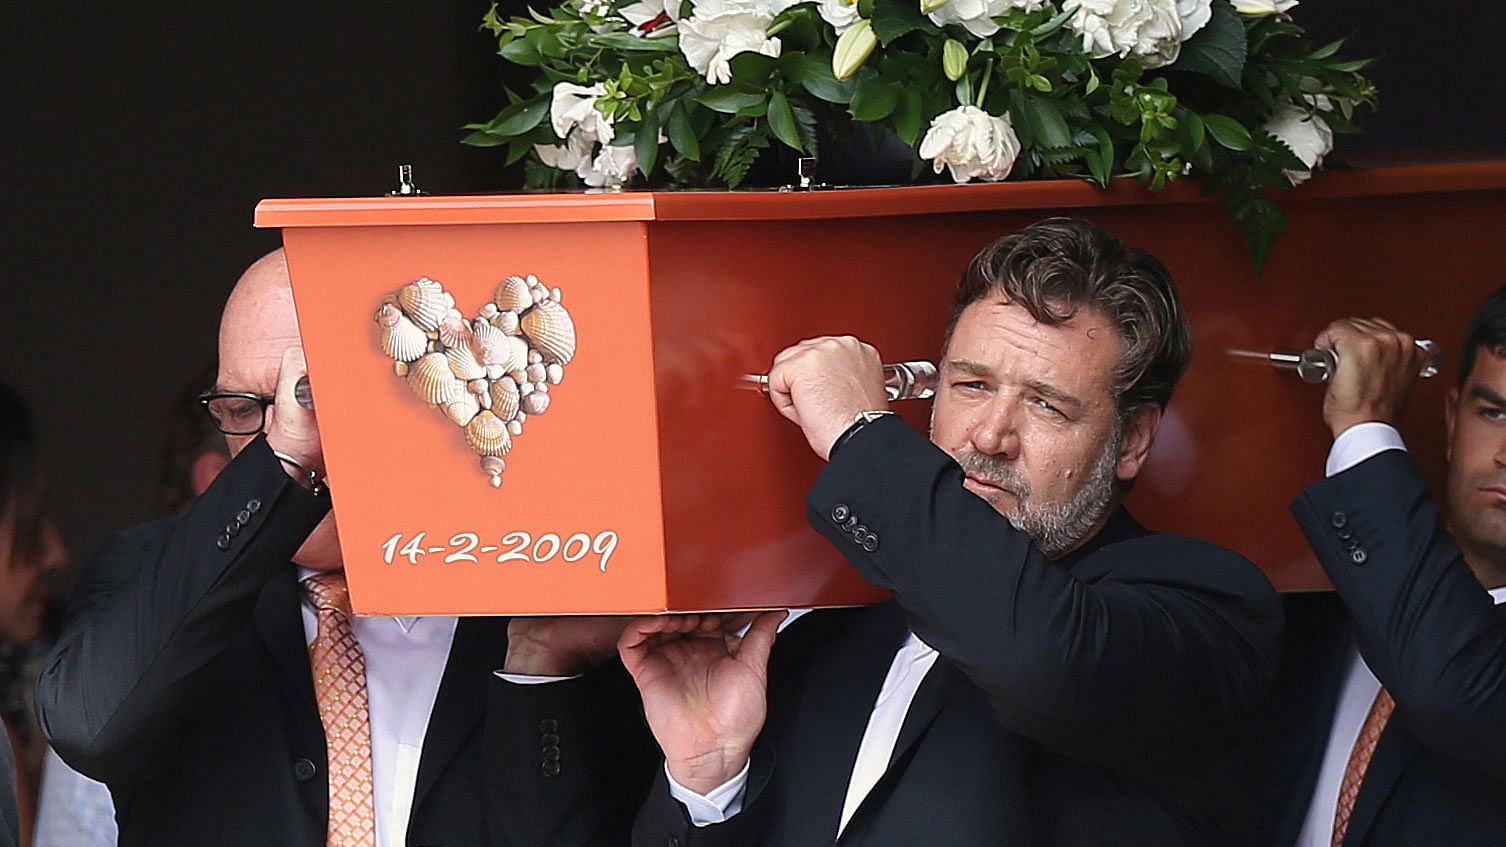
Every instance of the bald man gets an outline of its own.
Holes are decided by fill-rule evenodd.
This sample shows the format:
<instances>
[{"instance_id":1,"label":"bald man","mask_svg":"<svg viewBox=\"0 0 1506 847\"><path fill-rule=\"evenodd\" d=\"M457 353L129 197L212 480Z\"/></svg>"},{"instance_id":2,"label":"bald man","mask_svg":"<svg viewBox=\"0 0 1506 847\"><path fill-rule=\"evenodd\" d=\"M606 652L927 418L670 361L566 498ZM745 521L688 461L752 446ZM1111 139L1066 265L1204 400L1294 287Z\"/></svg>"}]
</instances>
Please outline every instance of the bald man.
<instances>
[{"instance_id":1,"label":"bald man","mask_svg":"<svg viewBox=\"0 0 1506 847\"><path fill-rule=\"evenodd\" d=\"M44 729L65 761L111 786L123 845L162 845L540 845L618 843L657 763L629 679L611 657L620 625L601 619L355 618L337 608L344 575L315 415L295 400L295 386L306 373L285 257L279 250L252 264L233 289L221 321L217 385L203 397L234 458L186 515L137 527L107 538L86 566L69 607L64 632L38 683L38 707Z\"/></svg>"}]
</instances>

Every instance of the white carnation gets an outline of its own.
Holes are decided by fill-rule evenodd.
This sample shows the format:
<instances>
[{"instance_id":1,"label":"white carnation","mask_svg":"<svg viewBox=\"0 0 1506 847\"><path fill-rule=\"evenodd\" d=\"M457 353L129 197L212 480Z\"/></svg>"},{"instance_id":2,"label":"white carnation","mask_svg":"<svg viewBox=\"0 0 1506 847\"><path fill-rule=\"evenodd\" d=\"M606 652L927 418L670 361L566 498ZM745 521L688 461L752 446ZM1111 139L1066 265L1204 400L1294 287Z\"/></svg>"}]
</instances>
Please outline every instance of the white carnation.
<instances>
[{"instance_id":1,"label":"white carnation","mask_svg":"<svg viewBox=\"0 0 1506 847\"><path fill-rule=\"evenodd\" d=\"M1007 177L1020 151L1020 142L1012 127L1010 116L994 117L976 106L966 105L941 114L934 119L921 142L918 153L921 158L931 160L936 174L949 167L953 180L960 184L975 178L996 182Z\"/></svg>"},{"instance_id":2,"label":"white carnation","mask_svg":"<svg viewBox=\"0 0 1506 847\"><path fill-rule=\"evenodd\" d=\"M552 126L556 135L563 139L568 137L572 131L578 128L591 140L598 140L604 143L611 141L615 135L611 120L595 108L598 98L606 93L603 82L590 86L582 86L566 82L556 83L553 90L550 114Z\"/></svg>"},{"instance_id":3,"label":"white carnation","mask_svg":"<svg viewBox=\"0 0 1506 847\"><path fill-rule=\"evenodd\" d=\"M577 173L588 186L599 188L620 188L630 180L637 167L636 151L632 145L622 146L604 145L595 159L577 166Z\"/></svg>"},{"instance_id":4,"label":"white carnation","mask_svg":"<svg viewBox=\"0 0 1506 847\"><path fill-rule=\"evenodd\" d=\"M1264 125L1265 130L1284 144L1307 166L1306 170L1287 169L1283 171L1294 185L1306 181L1314 170L1321 166L1324 158L1333 148L1333 132L1320 115L1312 109L1307 109L1291 104L1284 104L1277 107L1267 119ZM1317 109L1330 109L1330 101L1325 95L1309 95L1309 102Z\"/></svg>"},{"instance_id":5,"label":"white carnation","mask_svg":"<svg viewBox=\"0 0 1506 847\"><path fill-rule=\"evenodd\" d=\"M817 11L824 21L831 25L838 37L860 19L856 2L847 0L816 0Z\"/></svg>"},{"instance_id":6,"label":"white carnation","mask_svg":"<svg viewBox=\"0 0 1506 847\"><path fill-rule=\"evenodd\" d=\"M976 37L985 38L997 33L999 26L992 18L1008 14L1012 10L1034 11L1043 5L1044 0L947 0L944 4L928 13L929 19L939 27L951 24L960 24Z\"/></svg>"},{"instance_id":7,"label":"white carnation","mask_svg":"<svg viewBox=\"0 0 1506 847\"><path fill-rule=\"evenodd\" d=\"M1211 19L1211 0L1075 0L1073 16L1067 25L1081 36L1084 50L1095 57L1136 55L1148 69L1172 64L1179 55L1181 45Z\"/></svg>"},{"instance_id":8,"label":"white carnation","mask_svg":"<svg viewBox=\"0 0 1506 847\"><path fill-rule=\"evenodd\" d=\"M744 52L755 52L772 57L779 57L782 42L767 35L766 30L775 15L789 4L781 5L781 0L702 0L695 6L692 16L679 23L679 47L690 66L714 85L730 82L732 77L729 63L732 57Z\"/></svg>"},{"instance_id":9,"label":"white carnation","mask_svg":"<svg viewBox=\"0 0 1506 847\"><path fill-rule=\"evenodd\" d=\"M679 19L680 0L642 0L623 6L619 11L623 18L631 24L636 35L660 37L676 33Z\"/></svg>"},{"instance_id":10,"label":"white carnation","mask_svg":"<svg viewBox=\"0 0 1506 847\"><path fill-rule=\"evenodd\" d=\"M534 148L540 160L547 166L567 171L575 171L581 164L590 162L592 149L595 141L582 132L574 132L569 135L564 146L535 145Z\"/></svg>"}]
</instances>

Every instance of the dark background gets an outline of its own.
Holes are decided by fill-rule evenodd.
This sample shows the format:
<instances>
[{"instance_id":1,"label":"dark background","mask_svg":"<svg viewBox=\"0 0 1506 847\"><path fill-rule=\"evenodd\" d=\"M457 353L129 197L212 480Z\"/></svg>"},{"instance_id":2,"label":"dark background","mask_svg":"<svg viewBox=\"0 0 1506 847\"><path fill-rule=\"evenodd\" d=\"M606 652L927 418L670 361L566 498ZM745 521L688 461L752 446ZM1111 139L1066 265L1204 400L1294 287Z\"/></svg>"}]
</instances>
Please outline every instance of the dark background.
<instances>
[{"instance_id":1,"label":"dark background","mask_svg":"<svg viewBox=\"0 0 1506 847\"><path fill-rule=\"evenodd\" d=\"M251 228L252 209L261 198L379 194L395 186L397 163L413 163L417 184L431 193L476 193L514 188L518 175L502 168L501 152L460 146L461 124L488 119L503 103L499 84L507 70L478 26L487 2L325 4L264 2L110 4L106 13L45 3L16 5L9 9L3 182L8 214L1 265L5 306L0 376L27 396L39 419L51 470L54 510L77 563L105 532L152 517L165 409L194 373L213 365L218 311L240 270L278 243L278 233ZM1356 33L1348 54L1384 56L1371 73L1383 96L1366 137L1340 137L1339 154L1359 162L1437 159L1438 155L1499 158L1506 149L1506 87L1498 68L1506 27L1494 4L1451 0L1305 0L1294 13L1320 39Z\"/></svg>"}]
</instances>

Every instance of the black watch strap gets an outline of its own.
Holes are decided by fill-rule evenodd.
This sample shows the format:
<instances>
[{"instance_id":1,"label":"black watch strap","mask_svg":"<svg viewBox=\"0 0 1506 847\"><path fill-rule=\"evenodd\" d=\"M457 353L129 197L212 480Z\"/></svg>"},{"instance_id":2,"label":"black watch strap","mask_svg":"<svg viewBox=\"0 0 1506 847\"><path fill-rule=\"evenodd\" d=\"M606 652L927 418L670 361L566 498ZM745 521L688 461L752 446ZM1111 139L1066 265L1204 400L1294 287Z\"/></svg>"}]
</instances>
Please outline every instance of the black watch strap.
<instances>
[{"instance_id":1,"label":"black watch strap","mask_svg":"<svg viewBox=\"0 0 1506 847\"><path fill-rule=\"evenodd\" d=\"M884 416L896 414L889 410L872 410L857 413L852 424L838 436L828 452L828 461L836 455L837 451L857 433L870 424Z\"/></svg>"}]
</instances>

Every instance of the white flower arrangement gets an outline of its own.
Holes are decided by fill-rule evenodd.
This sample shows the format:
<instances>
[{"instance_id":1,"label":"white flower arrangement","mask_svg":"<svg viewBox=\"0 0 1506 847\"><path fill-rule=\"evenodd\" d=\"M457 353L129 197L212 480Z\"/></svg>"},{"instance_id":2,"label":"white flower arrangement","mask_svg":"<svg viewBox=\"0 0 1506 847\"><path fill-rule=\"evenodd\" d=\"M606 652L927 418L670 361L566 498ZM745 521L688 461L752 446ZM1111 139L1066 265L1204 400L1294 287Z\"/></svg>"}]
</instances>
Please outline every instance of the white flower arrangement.
<instances>
[{"instance_id":1,"label":"white flower arrangement","mask_svg":"<svg viewBox=\"0 0 1506 847\"><path fill-rule=\"evenodd\" d=\"M1316 46L1288 14L1297 0L641 0L559 0L554 8L504 20L494 7L484 20L506 60L539 69L533 92L518 94L491 122L471 125L467 143L508 147L508 163L524 160L527 185L738 187L749 181L792 182L796 157L832 160L850 147L845 140L856 122L892 133L914 148L913 178L946 172L953 181L1080 177L1102 184L1125 175L1157 187L1191 174L1221 192L1261 264L1285 221L1265 189L1299 183L1329 155L1334 133L1357 131L1358 114L1376 103L1374 87L1359 73L1368 61L1339 58L1342 42Z\"/></svg>"}]
</instances>

